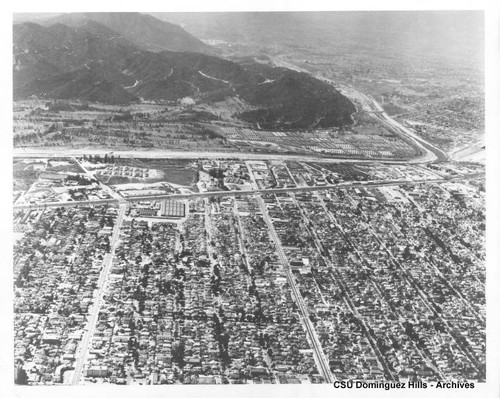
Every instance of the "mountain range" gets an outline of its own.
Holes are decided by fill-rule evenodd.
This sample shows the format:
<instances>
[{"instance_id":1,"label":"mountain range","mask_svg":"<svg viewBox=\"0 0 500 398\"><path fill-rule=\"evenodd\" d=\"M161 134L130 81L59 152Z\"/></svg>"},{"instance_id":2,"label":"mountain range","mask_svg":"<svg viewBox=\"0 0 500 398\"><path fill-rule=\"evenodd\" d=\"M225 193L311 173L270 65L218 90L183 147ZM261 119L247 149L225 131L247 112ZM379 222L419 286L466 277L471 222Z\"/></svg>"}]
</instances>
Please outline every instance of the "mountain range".
<instances>
[{"instance_id":1,"label":"mountain range","mask_svg":"<svg viewBox=\"0 0 500 398\"><path fill-rule=\"evenodd\" d=\"M73 27L80 27L90 21L98 23L117 33L125 39L142 49L156 52L168 50L173 51L186 51L210 54L217 54L213 48L187 32L178 25L157 19L151 15L131 12L125 13L72 13L64 14L47 19L46 24L61 23Z\"/></svg>"},{"instance_id":2,"label":"mountain range","mask_svg":"<svg viewBox=\"0 0 500 398\"><path fill-rule=\"evenodd\" d=\"M255 63L238 63L216 56L216 51L176 25L159 20L153 16L134 13L86 13L82 14L65 14L49 18L39 24L30 22L15 24L13 30L14 72L14 100L36 96L40 98L75 99L116 104L127 104L142 100L160 100L175 101L189 96L197 102L219 101L229 97L236 97L250 105L252 109L235 116L265 128L299 128L340 126L351 122L350 115L356 110L351 102L331 86L304 73Z\"/></svg>"}]
</instances>

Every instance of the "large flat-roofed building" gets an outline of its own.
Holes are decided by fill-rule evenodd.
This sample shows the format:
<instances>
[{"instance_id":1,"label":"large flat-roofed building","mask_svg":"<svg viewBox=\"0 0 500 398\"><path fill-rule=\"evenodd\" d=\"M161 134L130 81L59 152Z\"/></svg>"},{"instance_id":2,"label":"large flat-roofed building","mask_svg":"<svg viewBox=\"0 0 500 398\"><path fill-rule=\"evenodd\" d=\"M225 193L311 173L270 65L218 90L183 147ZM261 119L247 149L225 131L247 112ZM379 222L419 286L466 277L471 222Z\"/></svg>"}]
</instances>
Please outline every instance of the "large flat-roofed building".
<instances>
[{"instance_id":1,"label":"large flat-roofed building","mask_svg":"<svg viewBox=\"0 0 500 398\"><path fill-rule=\"evenodd\" d=\"M86 370L86 372L85 372L87 377L107 377L109 373L108 367L106 366L93 366Z\"/></svg>"},{"instance_id":2,"label":"large flat-roofed building","mask_svg":"<svg viewBox=\"0 0 500 398\"><path fill-rule=\"evenodd\" d=\"M137 213L139 216L152 217L156 216L158 211L157 209L143 208L139 208L138 210L137 208Z\"/></svg>"},{"instance_id":3,"label":"large flat-roofed building","mask_svg":"<svg viewBox=\"0 0 500 398\"><path fill-rule=\"evenodd\" d=\"M185 208L185 204L184 202L172 201L164 201L161 203L160 210L160 216L163 217L177 217L181 218L185 216L186 213Z\"/></svg>"}]
</instances>

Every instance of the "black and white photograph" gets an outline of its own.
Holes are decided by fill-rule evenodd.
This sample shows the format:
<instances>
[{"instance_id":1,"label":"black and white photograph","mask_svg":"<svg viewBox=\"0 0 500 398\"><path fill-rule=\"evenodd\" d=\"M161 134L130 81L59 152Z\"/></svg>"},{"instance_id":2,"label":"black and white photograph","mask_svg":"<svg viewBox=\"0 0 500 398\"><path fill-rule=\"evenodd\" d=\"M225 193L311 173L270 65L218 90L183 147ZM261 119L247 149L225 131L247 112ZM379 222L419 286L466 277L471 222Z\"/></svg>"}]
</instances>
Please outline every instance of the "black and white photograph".
<instances>
[{"instance_id":1,"label":"black and white photograph","mask_svg":"<svg viewBox=\"0 0 500 398\"><path fill-rule=\"evenodd\" d=\"M149 8L95 10L82 3L78 10L26 8L9 13L11 37L4 55L8 75L5 140L5 187L13 190L4 197L9 236L2 241L5 249L5 322L13 333L6 338L4 381L8 394L25 397L89 391L114 397L130 392L161 395L210 394L207 384L230 396L257 388L266 396L276 391L315 396L435 394L439 396L498 396L498 367L487 359L498 358L498 252L491 244L490 224L497 222L498 162L489 168L496 130L487 123L499 112L489 101L498 97L498 75L490 81L488 47L493 39L492 59L499 56L498 25L500 21L480 7L412 9L336 9L323 3L323 9L250 9L169 8L167 4Z\"/></svg>"}]
</instances>

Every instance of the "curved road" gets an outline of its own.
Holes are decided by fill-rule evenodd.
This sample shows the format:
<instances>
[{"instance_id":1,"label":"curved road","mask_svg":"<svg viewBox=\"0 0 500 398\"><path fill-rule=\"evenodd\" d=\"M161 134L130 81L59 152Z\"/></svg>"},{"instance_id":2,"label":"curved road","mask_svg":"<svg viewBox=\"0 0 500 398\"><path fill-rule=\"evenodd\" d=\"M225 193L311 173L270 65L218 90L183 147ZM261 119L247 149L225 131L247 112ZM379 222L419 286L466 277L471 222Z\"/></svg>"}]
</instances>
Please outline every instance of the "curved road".
<instances>
[{"instance_id":1,"label":"curved road","mask_svg":"<svg viewBox=\"0 0 500 398\"><path fill-rule=\"evenodd\" d=\"M441 162L450 160L450 155L444 151L433 145L419 136L409 129L390 117L384 110L382 107L373 97L369 96L368 99L379 112L380 117L376 117L383 123L397 133L399 132L403 134L408 138L413 140L418 145L425 148L425 150L432 152L436 156L436 161Z\"/></svg>"},{"instance_id":2,"label":"curved road","mask_svg":"<svg viewBox=\"0 0 500 398\"><path fill-rule=\"evenodd\" d=\"M402 138L407 140L420 149L423 154L413 159L423 163L436 162L441 162L450 160L450 155L422 138L409 129L398 122L388 115L383 108L373 97L360 92L351 86L340 84L339 89L346 97L357 100L362 106L364 111L368 112L381 123L387 127L393 132ZM325 78L320 79L334 85L334 82Z\"/></svg>"},{"instance_id":3,"label":"curved road","mask_svg":"<svg viewBox=\"0 0 500 398\"><path fill-rule=\"evenodd\" d=\"M339 83L317 74L315 74L294 64L284 60L279 57L273 57L273 63L277 66L282 66L297 71L309 74L318 79L328 83L337 88L340 92L351 100L356 100L362 104L364 110L370 113L383 124L390 128L395 133L409 140L425 153L424 155L417 157L422 163L427 162L440 162L447 161L451 159L450 155L422 138L406 127L402 125L388 115L380 104L372 97L360 92L350 85Z\"/></svg>"}]
</instances>

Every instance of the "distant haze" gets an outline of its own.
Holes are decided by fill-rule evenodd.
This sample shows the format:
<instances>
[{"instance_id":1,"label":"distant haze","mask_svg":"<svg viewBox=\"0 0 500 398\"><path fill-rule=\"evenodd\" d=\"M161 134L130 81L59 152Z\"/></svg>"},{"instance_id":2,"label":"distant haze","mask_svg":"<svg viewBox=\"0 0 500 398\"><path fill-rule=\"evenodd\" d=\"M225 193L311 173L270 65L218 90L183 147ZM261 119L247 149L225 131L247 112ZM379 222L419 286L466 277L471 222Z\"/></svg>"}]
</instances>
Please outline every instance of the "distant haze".
<instances>
[{"instance_id":1,"label":"distant haze","mask_svg":"<svg viewBox=\"0 0 500 398\"><path fill-rule=\"evenodd\" d=\"M298 47L303 46L327 52L343 51L347 48L378 52L382 57L397 51L403 55L435 54L439 56L465 57L476 60L479 67L482 67L484 54L484 11L329 11L327 12L261 12L149 13L160 19L180 25L195 36L204 40L220 40L228 42L266 46L281 45ZM38 21L54 17L57 13L13 13L13 22Z\"/></svg>"},{"instance_id":2,"label":"distant haze","mask_svg":"<svg viewBox=\"0 0 500 398\"><path fill-rule=\"evenodd\" d=\"M158 18L178 24L199 38L268 46L279 44L295 47L305 46L315 50L331 51L360 50L377 53L382 56L388 56L396 52L407 56L423 54L429 55L474 58L482 68L484 52L484 13L480 11L364 11L360 12L288 12L206 13L153 13Z\"/></svg>"},{"instance_id":3,"label":"distant haze","mask_svg":"<svg viewBox=\"0 0 500 398\"><path fill-rule=\"evenodd\" d=\"M14 13L13 16L13 23L31 22L35 22L53 17L58 15L61 13Z\"/></svg>"}]
</instances>

